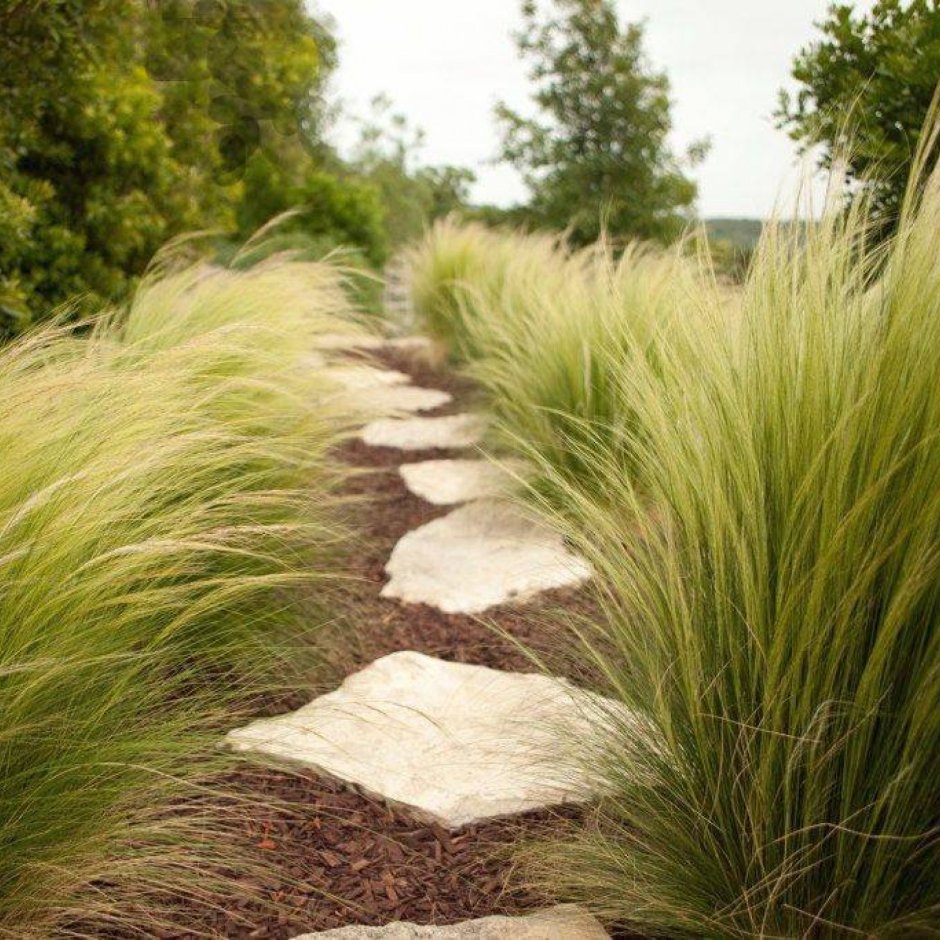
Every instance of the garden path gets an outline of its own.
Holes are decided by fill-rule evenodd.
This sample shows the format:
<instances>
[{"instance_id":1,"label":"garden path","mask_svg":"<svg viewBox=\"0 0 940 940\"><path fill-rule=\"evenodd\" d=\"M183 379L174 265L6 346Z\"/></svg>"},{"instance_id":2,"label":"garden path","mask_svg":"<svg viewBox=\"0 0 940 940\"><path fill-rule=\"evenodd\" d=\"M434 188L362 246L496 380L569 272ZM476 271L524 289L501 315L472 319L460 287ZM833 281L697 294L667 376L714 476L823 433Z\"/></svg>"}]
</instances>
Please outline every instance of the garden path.
<instances>
[{"instance_id":1,"label":"garden path","mask_svg":"<svg viewBox=\"0 0 940 940\"><path fill-rule=\"evenodd\" d=\"M347 447L346 459L371 471L359 476L363 536L376 553L365 561L350 620L363 644L338 688L291 712L262 719L229 734L230 746L303 771L285 771L282 788L308 787L308 799L327 818L302 832L306 844L298 845L296 828L277 820L264 824L260 845L288 852L312 893L296 898L299 916L244 932L231 928L226 936L374 938L533 938L575 940L608 936L596 920L574 907L554 907L530 888L511 883L506 850L516 838L567 825L594 793L593 782L561 741L589 737L587 714L610 706L568 680L538 672L513 640L548 651L556 638L544 602L576 607L589 603L576 589L591 575L586 563L569 551L560 537L515 508L508 498L521 469L518 464L494 465L475 448L484 430L481 418L464 410L474 395L471 388L429 364L430 344L413 336L387 344L357 344L360 360L343 372L342 384L360 398L366 423L360 439ZM367 421L370 409L382 412L431 411L428 417L387 416ZM429 393L419 405L400 396L405 391Z\"/></svg>"}]
</instances>

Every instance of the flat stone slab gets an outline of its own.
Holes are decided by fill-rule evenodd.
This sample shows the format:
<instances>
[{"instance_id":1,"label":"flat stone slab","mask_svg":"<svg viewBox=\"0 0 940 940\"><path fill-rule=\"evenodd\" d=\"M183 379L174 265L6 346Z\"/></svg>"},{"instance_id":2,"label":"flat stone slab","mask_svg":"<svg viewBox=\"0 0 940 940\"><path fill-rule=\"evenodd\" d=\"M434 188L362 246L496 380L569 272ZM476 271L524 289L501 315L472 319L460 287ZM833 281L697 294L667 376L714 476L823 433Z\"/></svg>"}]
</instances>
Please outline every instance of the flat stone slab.
<instances>
[{"instance_id":1,"label":"flat stone slab","mask_svg":"<svg viewBox=\"0 0 940 940\"><path fill-rule=\"evenodd\" d=\"M517 488L517 481L513 474L521 474L524 468L520 461L506 461L503 465L482 459L443 459L404 464L400 466L400 473L409 491L435 505L452 505L475 500L505 496Z\"/></svg>"},{"instance_id":2,"label":"flat stone slab","mask_svg":"<svg viewBox=\"0 0 940 940\"><path fill-rule=\"evenodd\" d=\"M385 414L397 412L403 413L429 411L452 402L452 396L445 391L408 385L394 385L396 386L379 388L375 387L364 389L356 393L356 402L377 414Z\"/></svg>"},{"instance_id":3,"label":"flat stone slab","mask_svg":"<svg viewBox=\"0 0 940 940\"><path fill-rule=\"evenodd\" d=\"M381 592L382 596L407 602L428 604L448 613L478 613L499 604L523 601L542 591L577 585L588 579L592 572L588 563L567 549L561 536L510 503L496 500L483 500L470 503L403 536L395 547L385 569L390 579Z\"/></svg>"},{"instance_id":4,"label":"flat stone slab","mask_svg":"<svg viewBox=\"0 0 940 940\"><path fill-rule=\"evenodd\" d=\"M493 916L446 926L427 926L398 922L381 927L352 926L304 935L294 940L313 940L318 937L327 940L606 940L608 934L594 917L574 905L559 905L550 909L519 917Z\"/></svg>"},{"instance_id":5,"label":"flat stone slab","mask_svg":"<svg viewBox=\"0 0 940 940\"><path fill-rule=\"evenodd\" d=\"M315 341L317 347L326 350L347 350L351 351L388 349L413 354L432 354L435 349L435 342L427 337L418 335L391 338L365 333L325 333L319 335Z\"/></svg>"},{"instance_id":6,"label":"flat stone slab","mask_svg":"<svg viewBox=\"0 0 940 940\"><path fill-rule=\"evenodd\" d=\"M302 358L302 365L307 368L319 370L327 367L328 363L326 358L320 351L312 350Z\"/></svg>"},{"instance_id":7,"label":"flat stone slab","mask_svg":"<svg viewBox=\"0 0 940 940\"><path fill-rule=\"evenodd\" d=\"M367 350L380 349L385 345L386 341L383 337L364 333L325 333L317 336L315 342L317 347L326 350Z\"/></svg>"},{"instance_id":8,"label":"flat stone slab","mask_svg":"<svg viewBox=\"0 0 940 940\"><path fill-rule=\"evenodd\" d=\"M397 370L384 369L365 366L354 365L329 367L325 372L328 378L334 381L346 390L354 392L377 389L387 389L394 386L407 385L410 381L410 377L406 374Z\"/></svg>"},{"instance_id":9,"label":"flat stone slab","mask_svg":"<svg viewBox=\"0 0 940 940\"><path fill-rule=\"evenodd\" d=\"M399 351L415 354L430 354L434 352L435 346L434 342L429 338L422 336L407 336L387 340L384 344L386 348Z\"/></svg>"},{"instance_id":10,"label":"flat stone slab","mask_svg":"<svg viewBox=\"0 0 940 940\"><path fill-rule=\"evenodd\" d=\"M360 432L360 437L367 445L392 447L404 450L451 449L470 447L481 441L485 424L481 416L464 414L441 417L419 417L403 419L380 419L369 424Z\"/></svg>"},{"instance_id":11,"label":"flat stone slab","mask_svg":"<svg viewBox=\"0 0 940 940\"><path fill-rule=\"evenodd\" d=\"M562 680L538 674L520 674L440 660L410 650L387 655L346 679L340 688L289 714L257 721L229 733L227 740L236 751L258 753L304 765L375 797L403 806L417 817L453 829L481 820L512 815L543 807L590 800L596 789L571 753L572 743L596 740L597 716L619 706Z\"/></svg>"}]
</instances>

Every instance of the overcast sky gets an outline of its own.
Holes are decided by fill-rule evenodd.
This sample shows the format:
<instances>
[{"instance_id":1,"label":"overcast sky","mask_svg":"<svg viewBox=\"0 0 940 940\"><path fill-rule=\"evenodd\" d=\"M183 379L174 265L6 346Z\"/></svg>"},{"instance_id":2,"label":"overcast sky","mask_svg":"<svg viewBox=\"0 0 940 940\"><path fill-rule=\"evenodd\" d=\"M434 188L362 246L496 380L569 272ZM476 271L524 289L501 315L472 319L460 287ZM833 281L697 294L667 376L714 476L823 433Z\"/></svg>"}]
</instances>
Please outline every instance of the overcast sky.
<instances>
[{"instance_id":1,"label":"overcast sky","mask_svg":"<svg viewBox=\"0 0 940 940\"><path fill-rule=\"evenodd\" d=\"M646 50L651 63L667 72L672 84L674 129L673 144L678 151L705 135L712 137L712 152L693 173L699 184L698 208L702 216L765 216L780 195L791 190L798 172L795 147L771 119L780 86L787 85L793 55L818 33L812 25L824 17L829 0L617 0L623 19L646 19ZM520 23L518 0L310 0L312 6L333 15L340 44L340 67L332 88L352 112L366 113L371 97L384 91L410 120L423 127L427 135L423 162L467 165L480 178L473 194L476 201L508 205L525 197L525 188L512 168L488 165L499 149L492 108L499 98L524 111L528 98L528 85L511 36ZM336 129L338 141L349 140L349 128ZM856 7L868 10L872 0L859 0Z\"/></svg>"}]
</instances>

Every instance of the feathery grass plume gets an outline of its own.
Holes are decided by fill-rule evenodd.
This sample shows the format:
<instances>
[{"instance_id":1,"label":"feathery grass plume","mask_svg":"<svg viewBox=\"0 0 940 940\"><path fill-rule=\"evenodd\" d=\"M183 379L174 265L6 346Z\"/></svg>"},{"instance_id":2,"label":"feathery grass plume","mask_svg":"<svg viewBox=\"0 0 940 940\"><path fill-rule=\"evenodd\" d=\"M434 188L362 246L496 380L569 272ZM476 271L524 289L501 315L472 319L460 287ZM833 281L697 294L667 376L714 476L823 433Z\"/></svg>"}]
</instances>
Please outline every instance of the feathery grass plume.
<instances>
[{"instance_id":1,"label":"feathery grass plume","mask_svg":"<svg viewBox=\"0 0 940 940\"><path fill-rule=\"evenodd\" d=\"M298 649L287 646L301 615L316 617L309 605L299 610L292 588L322 581L335 566L334 471L326 451L343 431L343 411L302 358L313 335L307 321L332 325L307 295L303 325L290 307L314 272L296 276L291 290L280 290L270 270L261 275L181 274L176 282L149 280L138 293L123 343L113 324L83 339L61 329L38 332L0 351L0 451L5 457L0 502L0 936L97 935L108 928L151 936L165 905L205 905L253 893L262 861L242 854L231 823L240 801L217 788L218 774L231 760L218 745L224 730L243 721L258 698L298 685Z\"/></svg>"},{"instance_id":2,"label":"feathery grass plume","mask_svg":"<svg viewBox=\"0 0 940 940\"><path fill-rule=\"evenodd\" d=\"M618 252L607 240L572 254L558 238L488 231L476 225L461 227L447 221L434 228L410 255L417 311L434 334L449 341L468 371L484 388L501 442L529 459L537 474L530 480L531 490L561 506L568 497L550 495L560 481L602 495L594 470L600 462L616 462L622 474L635 474L634 441L641 430L636 409L620 378L625 368L656 371L657 345L667 337L685 296L695 288L695 270L679 248L668 251L635 243ZM545 474L537 470L544 462L551 470Z\"/></svg>"},{"instance_id":3,"label":"feathery grass plume","mask_svg":"<svg viewBox=\"0 0 940 940\"><path fill-rule=\"evenodd\" d=\"M253 527L255 543L280 561L288 560L309 582L321 568L331 568L338 537L328 494L334 492L341 475L328 452L349 430L355 413L354 404L328 377L326 358L315 351L320 336L350 330L350 305L342 286L342 272L327 263L301 263L286 256L272 258L243 272L196 265L175 271L171 265L159 265L140 287L123 321L110 323L97 333L95 353L119 369L127 366L179 374L189 390L191 407L204 411L239 442L238 455L219 467L220 485L239 495L239 524ZM251 664L252 637L257 641L266 635L259 622L231 649L243 652L246 663ZM285 620L286 607L269 609L276 620ZM310 616L308 591L302 616ZM313 537L295 537L309 530Z\"/></svg>"},{"instance_id":4,"label":"feathery grass plume","mask_svg":"<svg viewBox=\"0 0 940 940\"><path fill-rule=\"evenodd\" d=\"M561 507L566 501L563 493L555 493L558 477L603 499L607 481L594 476L599 461L615 463L622 475L636 475L635 442L642 429L634 404L619 378L626 367L656 374L658 345L666 340L683 294L690 289L691 273L678 251L668 252L633 244L616 255L609 244L602 242L571 256L556 246L554 256L508 267L502 293L483 303L471 329L481 354L468 370L484 387L501 440L537 468L546 460L553 468L550 474L535 474L530 482L534 491Z\"/></svg>"},{"instance_id":5,"label":"feathery grass plume","mask_svg":"<svg viewBox=\"0 0 940 940\"><path fill-rule=\"evenodd\" d=\"M600 500L556 474L568 497L569 531L594 564L607 594L608 619L582 638L582 654L592 658L614 697L647 718L657 733L647 741L625 726L592 758L609 788L595 824L561 844L538 847L541 871L556 888L613 921L637 923L655 933L732 937L935 936L940 920L937 781L940 771L940 268L936 249L940 216L940 173L934 172L909 204L894 241L873 249L865 198L803 230L768 227L741 300L739 329L728 332L721 298L705 290L682 338L660 346L657 376L624 364L622 383L644 424L634 446L644 492L603 454L595 472L608 497ZM609 510L611 497L626 506L631 525Z\"/></svg>"},{"instance_id":6,"label":"feathery grass plume","mask_svg":"<svg viewBox=\"0 0 940 940\"><path fill-rule=\"evenodd\" d=\"M421 242L404 256L410 272L411 291L416 313L430 335L446 344L454 361L460 363L474 360L479 354L471 332L473 318L478 315L474 300L498 295L506 277L507 268L519 260L516 241L513 236L491 230L477 223L461 224L449 218L436 222ZM550 257L557 241L546 236L531 236L525 244L532 250L536 245Z\"/></svg>"},{"instance_id":7,"label":"feathery grass plume","mask_svg":"<svg viewBox=\"0 0 940 940\"><path fill-rule=\"evenodd\" d=\"M308 341L319 333L348 327L352 312L343 285L344 274L340 267L325 261L298 261L289 253L278 253L244 270L225 268L203 263L181 267L180 252L171 246L153 265L122 321L122 336L128 344L146 343L150 349L176 345L219 328L273 322L286 331L295 329L297 344Z\"/></svg>"},{"instance_id":8,"label":"feathery grass plume","mask_svg":"<svg viewBox=\"0 0 940 940\"><path fill-rule=\"evenodd\" d=\"M195 389L210 393L215 414L233 423L239 432L275 438L289 427L303 454L307 449L297 432L298 422L312 424L311 435L320 440L322 424L348 424L353 410L321 367L341 354L317 349L338 334L354 336L362 333L345 289L343 268L328 261L302 263L289 254L274 255L244 271L199 264L180 268L175 253L167 252L144 281L125 314L106 323L98 335L120 343L121 358L171 360L174 368L189 367Z\"/></svg>"}]
</instances>

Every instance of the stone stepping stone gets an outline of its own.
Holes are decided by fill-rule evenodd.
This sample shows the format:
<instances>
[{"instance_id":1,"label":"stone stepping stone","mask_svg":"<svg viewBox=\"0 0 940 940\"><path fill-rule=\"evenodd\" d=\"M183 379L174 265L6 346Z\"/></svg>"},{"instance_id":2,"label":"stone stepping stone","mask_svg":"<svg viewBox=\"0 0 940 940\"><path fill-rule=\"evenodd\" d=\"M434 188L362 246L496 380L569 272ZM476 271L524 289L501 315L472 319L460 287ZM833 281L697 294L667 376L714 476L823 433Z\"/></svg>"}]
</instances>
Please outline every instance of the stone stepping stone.
<instances>
[{"instance_id":1,"label":"stone stepping stone","mask_svg":"<svg viewBox=\"0 0 940 940\"><path fill-rule=\"evenodd\" d=\"M434 341L424 336L408 336L388 338L371 334L337 333L326 333L318 336L315 342L317 347L324 350L354 351L386 349L414 354L431 354L435 348Z\"/></svg>"},{"instance_id":2,"label":"stone stepping stone","mask_svg":"<svg viewBox=\"0 0 940 940\"><path fill-rule=\"evenodd\" d=\"M409 385L397 385L391 387L363 389L355 394L356 402L376 414L385 414L397 412L414 412L429 411L452 402L452 395L441 390L425 388Z\"/></svg>"},{"instance_id":3,"label":"stone stepping stone","mask_svg":"<svg viewBox=\"0 0 940 940\"><path fill-rule=\"evenodd\" d=\"M588 579L592 572L588 563L568 550L559 534L510 503L496 500L484 500L470 503L403 536L396 545L385 568L390 579L381 592L381 596L413 603L429 604L447 613L473 614L510 601L523 601L542 591L577 585Z\"/></svg>"},{"instance_id":4,"label":"stone stepping stone","mask_svg":"<svg viewBox=\"0 0 940 940\"><path fill-rule=\"evenodd\" d=\"M389 654L346 679L340 688L291 713L257 721L229 733L227 740L236 751L258 753L309 767L324 775L342 781L369 795L405 807L417 817L453 829L484 820L592 798L595 790L585 771L571 757L569 742L596 740L596 728L606 726L602 716L623 713L622 707L562 680L538 674L517 674L474 665L447 662L414 651Z\"/></svg>"},{"instance_id":5,"label":"stone stepping stone","mask_svg":"<svg viewBox=\"0 0 940 940\"><path fill-rule=\"evenodd\" d=\"M386 389L393 386L407 385L410 381L410 377L401 371L362 366L335 366L324 371L326 375L346 390L356 392L377 389Z\"/></svg>"},{"instance_id":6,"label":"stone stepping stone","mask_svg":"<svg viewBox=\"0 0 940 940\"><path fill-rule=\"evenodd\" d=\"M505 496L513 491L517 484L514 474L520 474L525 466L520 461L507 461L501 464L481 459L443 459L404 464L400 466L400 473L409 491L434 505L452 505L475 500Z\"/></svg>"},{"instance_id":7,"label":"stone stepping stone","mask_svg":"<svg viewBox=\"0 0 940 940\"><path fill-rule=\"evenodd\" d=\"M303 358L301 362L302 366L308 369L316 370L325 369L328 364L326 357L320 352L315 350L310 350Z\"/></svg>"},{"instance_id":8,"label":"stone stepping stone","mask_svg":"<svg viewBox=\"0 0 940 940\"><path fill-rule=\"evenodd\" d=\"M434 342L429 338L422 336L407 336L405 337L400 337L389 340L384 344L386 348L398 351L414 354L430 354L434 352L435 348Z\"/></svg>"},{"instance_id":9,"label":"stone stepping stone","mask_svg":"<svg viewBox=\"0 0 940 940\"><path fill-rule=\"evenodd\" d=\"M418 417L403 419L380 419L369 424L360 432L360 439L369 445L391 447L407 450L442 449L457 449L473 446L482 440L484 421L480 416L463 414L440 417Z\"/></svg>"},{"instance_id":10,"label":"stone stepping stone","mask_svg":"<svg viewBox=\"0 0 940 940\"><path fill-rule=\"evenodd\" d=\"M607 940L608 934L595 918L579 907L572 905L559 905L530 915L516 917L494 916L443 926L425 926L402 922L396 922L382 927L352 926L305 935L294 940L409 940Z\"/></svg>"},{"instance_id":11,"label":"stone stepping stone","mask_svg":"<svg viewBox=\"0 0 940 940\"><path fill-rule=\"evenodd\" d=\"M318 348L326 350L367 350L380 349L387 341L382 337L371 334L357 333L324 333L316 337L315 343Z\"/></svg>"},{"instance_id":12,"label":"stone stepping stone","mask_svg":"<svg viewBox=\"0 0 940 940\"><path fill-rule=\"evenodd\" d=\"M452 395L441 390L416 387L410 384L410 377L404 372L367 366L352 365L331 367L324 371L327 376L351 394L353 404L373 416L432 410L452 402Z\"/></svg>"}]
</instances>

